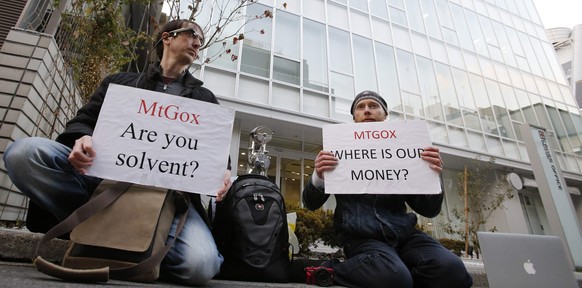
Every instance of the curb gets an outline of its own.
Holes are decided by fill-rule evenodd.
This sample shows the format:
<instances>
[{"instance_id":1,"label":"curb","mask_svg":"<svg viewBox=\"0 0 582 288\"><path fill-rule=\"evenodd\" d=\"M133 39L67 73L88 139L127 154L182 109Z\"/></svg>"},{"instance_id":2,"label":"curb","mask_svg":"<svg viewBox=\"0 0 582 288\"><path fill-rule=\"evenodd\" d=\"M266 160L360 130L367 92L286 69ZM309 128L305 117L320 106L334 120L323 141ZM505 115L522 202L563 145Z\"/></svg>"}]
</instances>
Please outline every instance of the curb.
<instances>
[{"instance_id":1,"label":"curb","mask_svg":"<svg viewBox=\"0 0 582 288\"><path fill-rule=\"evenodd\" d=\"M30 263L35 255L35 251L38 243L44 235L40 233L34 233L27 230L0 228L0 259L17 262L26 262ZM64 254L70 244L69 240L53 239L42 248L40 252L44 259L53 262L61 262ZM310 287L307 285L302 285L298 283L293 284L257 283L231 281L211 280L217 283L230 283L228 287L256 287L260 286L265 287ZM472 275L474 283L473 288L483 288L488 287L487 278L485 272L481 269L472 267L468 267L468 271Z\"/></svg>"},{"instance_id":2,"label":"curb","mask_svg":"<svg viewBox=\"0 0 582 288\"><path fill-rule=\"evenodd\" d=\"M44 234L31 232L23 230L0 228L0 259L15 261L30 262L36 255L35 251L37 246ZM68 240L54 239L50 241L39 251L45 260L51 261L60 262L70 243Z\"/></svg>"}]
</instances>

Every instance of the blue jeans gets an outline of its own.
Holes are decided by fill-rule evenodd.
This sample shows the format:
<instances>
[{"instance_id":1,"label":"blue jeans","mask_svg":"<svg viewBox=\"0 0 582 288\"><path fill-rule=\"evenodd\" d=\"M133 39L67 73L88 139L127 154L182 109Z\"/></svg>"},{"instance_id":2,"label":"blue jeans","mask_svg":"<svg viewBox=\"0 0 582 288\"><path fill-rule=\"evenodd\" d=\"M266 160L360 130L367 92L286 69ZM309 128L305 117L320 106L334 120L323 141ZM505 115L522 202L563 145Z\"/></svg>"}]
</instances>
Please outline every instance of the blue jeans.
<instances>
[{"instance_id":1,"label":"blue jeans","mask_svg":"<svg viewBox=\"0 0 582 288\"><path fill-rule=\"evenodd\" d=\"M472 279L460 258L445 248L437 241L423 232L417 231L410 236L404 243L395 248L381 241L370 239L349 239L344 247L344 251L347 259L342 262L331 263L334 273L334 283L349 287L403 287L464 288L472 286Z\"/></svg>"},{"instance_id":2,"label":"blue jeans","mask_svg":"<svg viewBox=\"0 0 582 288\"><path fill-rule=\"evenodd\" d=\"M77 208L89 200L93 191L102 179L77 173L68 160L71 148L49 139L36 137L19 139L9 146L5 152L4 159L9 176L16 187L38 205L51 213L59 220L63 220ZM175 282L188 285L202 285L218 274L223 258L219 253L209 228L195 209L191 205L186 223L172 248L163 260L161 269L163 278ZM178 219L175 217L168 238L174 238Z\"/></svg>"}]
</instances>

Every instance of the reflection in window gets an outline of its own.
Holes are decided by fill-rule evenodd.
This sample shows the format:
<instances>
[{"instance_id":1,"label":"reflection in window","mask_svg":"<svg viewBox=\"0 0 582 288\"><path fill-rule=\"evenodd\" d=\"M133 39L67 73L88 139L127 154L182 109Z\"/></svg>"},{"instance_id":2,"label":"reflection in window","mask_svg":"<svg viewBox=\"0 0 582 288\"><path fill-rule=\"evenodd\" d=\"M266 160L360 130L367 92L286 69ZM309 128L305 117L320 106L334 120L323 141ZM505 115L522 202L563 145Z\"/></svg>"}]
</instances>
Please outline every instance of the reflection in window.
<instances>
[{"instance_id":1,"label":"reflection in window","mask_svg":"<svg viewBox=\"0 0 582 288\"><path fill-rule=\"evenodd\" d=\"M463 125L462 119L459 107L457 96L455 92L455 88L450 71L449 66L439 63L435 63L435 67L436 75L440 97L444 111L446 121L458 125Z\"/></svg>"},{"instance_id":2,"label":"reflection in window","mask_svg":"<svg viewBox=\"0 0 582 288\"><path fill-rule=\"evenodd\" d=\"M275 28L276 26L274 53L294 59L299 59L300 55L300 36L299 16L281 10L277 10Z\"/></svg>"},{"instance_id":3,"label":"reflection in window","mask_svg":"<svg viewBox=\"0 0 582 288\"><path fill-rule=\"evenodd\" d=\"M504 153L500 139L496 137L486 136L486 141L488 152L494 155L499 155L503 157Z\"/></svg>"},{"instance_id":4,"label":"reflection in window","mask_svg":"<svg viewBox=\"0 0 582 288\"><path fill-rule=\"evenodd\" d=\"M446 144L450 143L448 141L446 126L443 124L438 123L431 121L427 121L428 125L429 125L429 129L431 140L434 142Z\"/></svg>"},{"instance_id":5,"label":"reflection in window","mask_svg":"<svg viewBox=\"0 0 582 288\"><path fill-rule=\"evenodd\" d=\"M453 68L453 78L455 83L455 87L461 107L468 108L472 110L477 108L473 98L473 95L466 72L455 68Z\"/></svg>"},{"instance_id":6,"label":"reflection in window","mask_svg":"<svg viewBox=\"0 0 582 288\"><path fill-rule=\"evenodd\" d=\"M572 119L572 118L577 116L572 115L567 111L560 109L558 109L560 115L563 121L566 130L566 134L569 137L573 147L580 147L581 143L580 135L578 131L576 131L576 128Z\"/></svg>"},{"instance_id":7,"label":"reflection in window","mask_svg":"<svg viewBox=\"0 0 582 288\"><path fill-rule=\"evenodd\" d=\"M403 11L399 9L392 7L389 8L390 14L390 18L393 23L398 24L404 27L408 27L406 17L406 13Z\"/></svg>"},{"instance_id":8,"label":"reflection in window","mask_svg":"<svg viewBox=\"0 0 582 288\"><path fill-rule=\"evenodd\" d=\"M437 85L431 60L423 57L417 57L420 87L421 95L426 106L422 108L426 111L426 117L440 121L445 121L442 111Z\"/></svg>"},{"instance_id":9,"label":"reflection in window","mask_svg":"<svg viewBox=\"0 0 582 288\"><path fill-rule=\"evenodd\" d=\"M386 3L385 1L369 1L370 7L370 11L372 15L385 19L388 19L388 15Z\"/></svg>"},{"instance_id":10,"label":"reflection in window","mask_svg":"<svg viewBox=\"0 0 582 288\"><path fill-rule=\"evenodd\" d=\"M484 84L483 79L479 76L469 73L469 79L474 95L475 100L477 105L477 109L481 119L483 127L483 131L490 133L497 134L498 128L495 119Z\"/></svg>"},{"instance_id":11,"label":"reflection in window","mask_svg":"<svg viewBox=\"0 0 582 288\"><path fill-rule=\"evenodd\" d=\"M353 77L338 73L331 72L330 76L331 80L331 95L341 97L347 99L352 99L355 97L354 88Z\"/></svg>"},{"instance_id":12,"label":"reflection in window","mask_svg":"<svg viewBox=\"0 0 582 288\"><path fill-rule=\"evenodd\" d=\"M513 88L507 85L501 84L501 90L502 96L504 99L506 107L509 112L509 115L512 120L520 122L524 122L524 118L520 109L519 104L517 101L517 96L514 92Z\"/></svg>"},{"instance_id":13,"label":"reflection in window","mask_svg":"<svg viewBox=\"0 0 582 288\"><path fill-rule=\"evenodd\" d=\"M402 90L409 91L420 95L420 91L417 79L417 75L415 67L414 59L412 54L403 50L396 49L396 57L398 65L398 69L400 78L400 82Z\"/></svg>"},{"instance_id":14,"label":"reflection in window","mask_svg":"<svg viewBox=\"0 0 582 288\"><path fill-rule=\"evenodd\" d=\"M368 12L367 11L367 2L369 1L363 0L350 0L350 6L356 8L360 10Z\"/></svg>"},{"instance_id":15,"label":"reflection in window","mask_svg":"<svg viewBox=\"0 0 582 288\"><path fill-rule=\"evenodd\" d=\"M304 7L303 8L303 16L306 17L322 22L325 21L325 4L323 0L313 0L311 1L303 1L302 3Z\"/></svg>"},{"instance_id":16,"label":"reflection in window","mask_svg":"<svg viewBox=\"0 0 582 288\"><path fill-rule=\"evenodd\" d=\"M493 133L504 137L515 138L515 134L513 132L511 124L511 120L505 106L501 92L497 82L491 81L487 79L485 81L487 89L492 105L494 112L495 117L499 125L497 133Z\"/></svg>"},{"instance_id":17,"label":"reflection in window","mask_svg":"<svg viewBox=\"0 0 582 288\"><path fill-rule=\"evenodd\" d=\"M495 21L492 21L492 26L499 43L499 47L506 64L511 66L516 67L517 64L513 55L511 45L508 39L503 25Z\"/></svg>"},{"instance_id":18,"label":"reflection in window","mask_svg":"<svg viewBox=\"0 0 582 288\"><path fill-rule=\"evenodd\" d=\"M481 25L484 35L485 42L496 47L500 46L499 45L494 32L492 25L491 20L485 16L479 15L479 22Z\"/></svg>"},{"instance_id":19,"label":"reflection in window","mask_svg":"<svg viewBox=\"0 0 582 288\"><path fill-rule=\"evenodd\" d=\"M526 56L525 54L529 67L531 68L531 72L536 75L541 76L542 72L538 62L535 54L532 48L532 44L529 40L529 38L526 34L519 32L518 31L518 35L524 49Z\"/></svg>"},{"instance_id":20,"label":"reflection in window","mask_svg":"<svg viewBox=\"0 0 582 288\"><path fill-rule=\"evenodd\" d=\"M440 30L441 25L439 23L437 15L436 9L432 0L421 0L422 9L423 13L423 17L426 23L427 33L428 35L438 39L442 39L440 34Z\"/></svg>"},{"instance_id":21,"label":"reflection in window","mask_svg":"<svg viewBox=\"0 0 582 288\"><path fill-rule=\"evenodd\" d=\"M353 37L354 55L354 59L356 90L358 94L360 91L369 90L376 91L378 90L376 78L376 74L373 49L371 40L360 36L354 35Z\"/></svg>"},{"instance_id":22,"label":"reflection in window","mask_svg":"<svg viewBox=\"0 0 582 288\"><path fill-rule=\"evenodd\" d=\"M458 147L464 148L468 148L468 144L467 139L465 132L465 130L460 128L449 126L449 131L448 135L450 140L450 143Z\"/></svg>"},{"instance_id":23,"label":"reflection in window","mask_svg":"<svg viewBox=\"0 0 582 288\"><path fill-rule=\"evenodd\" d=\"M336 60L330 62L330 66L331 70L351 75L352 73L352 65L351 48L349 36L348 32L338 29L331 27L329 28L330 54L330 59Z\"/></svg>"},{"instance_id":24,"label":"reflection in window","mask_svg":"<svg viewBox=\"0 0 582 288\"><path fill-rule=\"evenodd\" d=\"M304 36L303 65L303 86L309 88L324 92L328 92L328 78L327 55L325 31L325 26L320 23L306 19L303 22L304 29L303 38Z\"/></svg>"},{"instance_id":25,"label":"reflection in window","mask_svg":"<svg viewBox=\"0 0 582 288\"><path fill-rule=\"evenodd\" d=\"M270 76L270 59L271 33L271 18L263 18L248 22L245 26L245 39L243 42L243 46L241 58L241 71L254 74L259 76L266 77ZM247 6L247 15L262 15L265 10L269 10L269 7L259 4ZM263 31L263 34L262 34L257 31Z\"/></svg>"},{"instance_id":26,"label":"reflection in window","mask_svg":"<svg viewBox=\"0 0 582 288\"><path fill-rule=\"evenodd\" d=\"M404 92L402 94L404 108L403 106L404 113L405 112L410 115L420 116L421 117L426 117L422 101L422 96L416 94ZM419 119L421 118L414 117L411 119Z\"/></svg>"},{"instance_id":27,"label":"reflection in window","mask_svg":"<svg viewBox=\"0 0 582 288\"><path fill-rule=\"evenodd\" d=\"M382 80L379 81L379 94L383 96L387 102L389 110L395 110L402 111L401 108L397 109L396 107L402 107L400 97L400 91L394 55L394 49L390 46L377 42L376 41L377 62L383 64L378 66L378 78Z\"/></svg>"},{"instance_id":28,"label":"reflection in window","mask_svg":"<svg viewBox=\"0 0 582 288\"><path fill-rule=\"evenodd\" d=\"M549 106L545 106L548 112L552 127L555 132L557 137L560 144L560 149L565 152L572 153L572 149L569 142L569 138L562 124L561 118L556 108Z\"/></svg>"},{"instance_id":29,"label":"reflection in window","mask_svg":"<svg viewBox=\"0 0 582 288\"><path fill-rule=\"evenodd\" d=\"M452 15L454 22L455 22L456 30L458 34L461 47L467 50L471 51L475 51L473 45L467 23L464 17L463 8L455 4L451 4L450 7L451 7Z\"/></svg>"},{"instance_id":30,"label":"reflection in window","mask_svg":"<svg viewBox=\"0 0 582 288\"><path fill-rule=\"evenodd\" d=\"M469 131L467 131L468 140L470 149L473 150L480 152L487 152L483 136L481 133L476 133Z\"/></svg>"},{"instance_id":31,"label":"reflection in window","mask_svg":"<svg viewBox=\"0 0 582 288\"><path fill-rule=\"evenodd\" d=\"M502 143L504 152L507 157L520 160L520 157L517 144L515 142L511 141L503 140Z\"/></svg>"},{"instance_id":32,"label":"reflection in window","mask_svg":"<svg viewBox=\"0 0 582 288\"><path fill-rule=\"evenodd\" d=\"M287 82L293 84L300 85L300 66L298 62L276 56L274 56L273 63L273 79Z\"/></svg>"},{"instance_id":33,"label":"reflection in window","mask_svg":"<svg viewBox=\"0 0 582 288\"><path fill-rule=\"evenodd\" d=\"M253 74L264 77L269 77L270 61L270 52L266 50L250 46L244 45L243 44L243 48L241 60L241 71Z\"/></svg>"},{"instance_id":34,"label":"reflection in window","mask_svg":"<svg viewBox=\"0 0 582 288\"><path fill-rule=\"evenodd\" d=\"M525 91L518 89L514 89L514 90L518 103L522 110L524 116L525 122L531 124L535 125L539 125L534 111L527 93Z\"/></svg>"},{"instance_id":35,"label":"reflection in window","mask_svg":"<svg viewBox=\"0 0 582 288\"><path fill-rule=\"evenodd\" d=\"M416 31L420 32L424 34L425 32L422 13L418 0L408 0L406 4L407 4L408 20L409 20L410 28Z\"/></svg>"},{"instance_id":36,"label":"reflection in window","mask_svg":"<svg viewBox=\"0 0 582 288\"><path fill-rule=\"evenodd\" d=\"M488 57L487 47L485 38L482 34L479 21L476 13L472 11L465 9L465 12L467 16L467 20L469 29L470 30L472 39L476 49L476 52L481 55Z\"/></svg>"},{"instance_id":37,"label":"reflection in window","mask_svg":"<svg viewBox=\"0 0 582 288\"><path fill-rule=\"evenodd\" d=\"M453 22L449 9L449 4L448 6L449 1L445 0L436 0L437 13L438 13L440 21L444 27L453 28L454 28Z\"/></svg>"},{"instance_id":38,"label":"reflection in window","mask_svg":"<svg viewBox=\"0 0 582 288\"><path fill-rule=\"evenodd\" d=\"M349 100L336 97L332 97L332 118L339 120L342 120L346 122L353 122L352 116L350 112L351 105L352 101L351 99Z\"/></svg>"}]
</instances>

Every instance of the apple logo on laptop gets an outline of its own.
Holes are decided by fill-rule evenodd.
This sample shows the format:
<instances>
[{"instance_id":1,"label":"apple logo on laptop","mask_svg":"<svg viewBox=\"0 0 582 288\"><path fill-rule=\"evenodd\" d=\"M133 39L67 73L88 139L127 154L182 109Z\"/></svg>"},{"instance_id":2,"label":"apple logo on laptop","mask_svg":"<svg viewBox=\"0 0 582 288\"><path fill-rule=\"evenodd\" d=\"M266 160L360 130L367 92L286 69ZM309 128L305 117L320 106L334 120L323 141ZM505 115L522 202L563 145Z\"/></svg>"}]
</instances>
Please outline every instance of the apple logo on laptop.
<instances>
[{"instance_id":1,"label":"apple logo on laptop","mask_svg":"<svg viewBox=\"0 0 582 288\"><path fill-rule=\"evenodd\" d=\"M533 275L537 272L536 271L534 267L534 264L528 258L527 262L524 262L523 264L524 270L525 270L527 274Z\"/></svg>"}]
</instances>

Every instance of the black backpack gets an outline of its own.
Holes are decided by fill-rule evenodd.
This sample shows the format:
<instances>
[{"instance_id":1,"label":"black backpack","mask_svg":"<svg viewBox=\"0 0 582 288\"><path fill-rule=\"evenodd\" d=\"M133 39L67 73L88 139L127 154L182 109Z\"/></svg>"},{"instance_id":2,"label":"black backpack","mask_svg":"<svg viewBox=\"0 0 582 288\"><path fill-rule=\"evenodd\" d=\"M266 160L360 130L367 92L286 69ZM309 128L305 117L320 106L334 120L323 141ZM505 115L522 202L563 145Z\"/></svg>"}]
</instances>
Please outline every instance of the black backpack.
<instances>
[{"instance_id":1,"label":"black backpack","mask_svg":"<svg viewBox=\"0 0 582 288\"><path fill-rule=\"evenodd\" d=\"M220 273L215 278L220 279L262 282L288 282L290 277L289 238L285 203L278 186L265 176L254 174L247 174L238 177L233 183L225 198L222 202L217 203L213 213L212 232L218 248L224 259Z\"/></svg>"}]
</instances>

